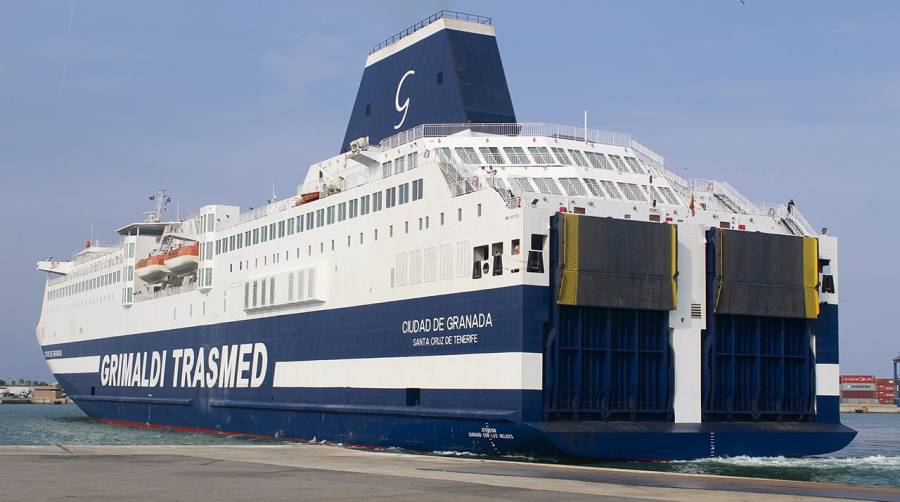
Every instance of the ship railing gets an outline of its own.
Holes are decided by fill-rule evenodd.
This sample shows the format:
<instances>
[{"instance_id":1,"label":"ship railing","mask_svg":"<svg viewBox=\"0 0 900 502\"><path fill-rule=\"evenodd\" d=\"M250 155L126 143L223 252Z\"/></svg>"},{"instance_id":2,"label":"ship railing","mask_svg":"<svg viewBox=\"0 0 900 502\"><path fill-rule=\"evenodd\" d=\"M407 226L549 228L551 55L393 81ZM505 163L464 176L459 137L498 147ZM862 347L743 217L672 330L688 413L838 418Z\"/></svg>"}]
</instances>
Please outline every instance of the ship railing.
<instances>
[{"instance_id":1,"label":"ship railing","mask_svg":"<svg viewBox=\"0 0 900 502\"><path fill-rule=\"evenodd\" d=\"M193 291L197 289L197 281L191 281L180 286L170 287L166 287L156 291L148 292L147 291L135 292L134 299L135 303L166 297Z\"/></svg>"},{"instance_id":2,"label":"ship railing","mask_svg":"<svg viewBox=\"0 0 900 502\"><path fill-rule=\"evenodd\" d=\"M260 207L251 209L245 212L241 213L233 225L241 224L253 221L271 214L275 214L290 208L296 204L297 196L293 196L288 198L274 202L272 202ZM223 226L222 228L227 228Z\"/></svg>"},{"instance_id":3,"label":"ship railing","mask_svg":"<svg viewBox=\"0 0 900 502\"><path fill-rule=\"evenodd\" d=\"M488 25L492 25L492 19L488 17L455 11L449 10L442 10L420 21L371 47L369 55L393 44L419 30L441 19L450 19Z\"/></svg>"},{"instance_id":4,"label":"ship railing","mask_svg":"<svg viewBox=\"0 0 900 502\"><path fill-rule=\"evenodd\" d=\"M805 236L812 236L817 234L813 226L795 206L790 207L785 204L758 203L759 215L764 215L785 221L785 223L793 231L797 230Z\"/></svg>"},{"instance_id":5,"label":"ship railing","mask_svg":"<svg viewBox=\"0 0 900 502\"><path fill-rule=\"evenodd\" d=\"M414 127L384 139L378 145L383 149L390 149L426 137L445 137L464 132L487 135L515 137L544 137L556 139L562 139L630 148L642 161L661 171L664 166L664 157L626 133L587 129L581 127L544 123L458 123L454 124L425 124Z\"/></svg>"},{"instance_id":6,"label":"ship railing","mask_svg":"<svg viewBox=\"0 0 900 502\"><path fill-rule=\"evenodd\" d=\"M741 214L760 214L759 208L730 184L722 181L703 179L691 179L691 192L709 193L718 202L722 209Z\"/></svg>"}]
</instances>

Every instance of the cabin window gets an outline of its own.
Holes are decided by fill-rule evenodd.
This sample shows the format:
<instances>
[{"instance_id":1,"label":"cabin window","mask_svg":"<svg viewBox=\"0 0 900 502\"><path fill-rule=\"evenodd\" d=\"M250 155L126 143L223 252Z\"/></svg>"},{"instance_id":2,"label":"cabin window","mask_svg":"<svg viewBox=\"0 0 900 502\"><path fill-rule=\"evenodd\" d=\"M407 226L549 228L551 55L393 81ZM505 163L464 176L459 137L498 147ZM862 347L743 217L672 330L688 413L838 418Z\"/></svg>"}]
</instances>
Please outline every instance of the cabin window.
<instances>
[{"instance_id":1,"label":"cabin window","mask_svg":"<svg viewBox=\"0 0 900 502\"><path fill-rule=\"evenodd\" d=\"M303 215L299 215L295 218L296 220L296 225L297 231L298 233L303 231L304 223L304 217Z\"/></svg>"},{"instance_id":2,"label":"cabin window","mask_svg":"<svg viewBox=\"0 0 900 502\"><path fill-rule=\"evenodd\" d=\"M619 172L627 172L628 170L621 157L613 154L609 154L609 157Z\"/></svg>"},{"instance_id":3,"label":"cabin window","mask_svg":"<svg viewBox=\"0 0 900 502\"><path fill-rule=\"evenodd\" d=\"M559 180L564 189L569 196L586 196L587 193L584 187L578 179L579 178L560 178Z\"/></svg>"},{"instance_id":4,"label":"cabin window","mask_svg":"<svg viewBox=\"0 0 900 502\"><path fill-rule=\"evenodd\" d=\"M278 236L279 238L283 238L285 236L285 232L286 222L282 221L278 223Z\"/></svg>"},{"instance_id":5,"label":"cabin window","mask_svg":"<svg viewBox=\"0 0 900 502\"><path fill-rule=\"evenodd\" d=\"M337 217L339 222L343 221L346 219L347 209L347 203L345 202L341 202L343 203L338 204L338 215Z\"/></svg>"},{"instance_id":6,"label":"cabin window","mask_svg":"<svg viewBox=\"0 0 900 502\"><path fill-rule=\"evenodd\" d=\"M313 212L310 212L306 214L306 230L312 230L314 227L314 223Z\"/></svg>"},{"instance_id":7,"label":"cabin window","mask_svg":"<svg viewBox=\"0 0 900 502\"><path fill-rule=\"evenodd\" d=\"M382 164L383 176L384 177L388 177L392 175L392 163L391 161L387 161Z\"/></svg>"},{"instance_id":8,"label":"cabin window","mask_svg":"<svg viewBox=\"0 0 900 502\"><path fill-rule=\"evenodd\" d=\"M483 204L479 203L477 205L477 217L481 217L482 215L482 205Z\"/></svg>"},{"instance_id":9,"label":"cabin window","mask_svg":"<svg viewBox=\"0 0 900 502\"><path fill-rule=\"evenodd\" d=\"M370 195L366 195L360 198L360 214L365 215L369 213L370 203Z\"/></svg>"},{"instance_id":10,"label":"cabin window","mask_svg":"<svg viewBox=\"0 0 900 502\"><path fill-rule=\"evenodd\" d=\"M536 191L533 187L528 179L523 177L510 177L509 181L514 192L519 194L526 193L535 193Z\"/></svg>"},{"instance_id":11,"label":"cabin window","mask_svg":"<svg viewBox=\"0 0 900 502\"><path fill-rule=\"evenodd\" d=\"M349 218L355 218L358 214L359 200L357 199L352 199L354 200L350 200L348 204L349 208Z\"/></svg>"},{"instance_id":12,"label":"cabin window","mask_svg":"<svg viewBox=\"0 0 900 502\"><path fill-rule=\"evenodd\" d=\"M379 191L372 194L372 212L376 212L382 210L382 205L383 193Z\"/></svg>"},{"instance_id":13,"label":"cabin window","mask_svg":"<svg viewBox=\"0 0 900 502\"><path fill-rule=\"evenodd\" d=\"M404 172L406 170L405 163L405 156L400 156L402 157L397 157L394 161L394 173L397 174Z\"/></svg>"},{"instance_id":14,"label":"cabin window","mask_svg":"<svg viewBox=\"0 0 900 502\"><path fill-rule=\"evenodd\" d=\"M634 173L641 174L645 174L644 170L641 166L637 159L633 157L627 156L624 158L628 165Z\"/></svg>"},{"instance_id":15,"label":"cabin window","mask_svg":"<svg viewBox=\"0 0 900 502\"><path fill-rule=\"evenodd\" d=\"M409 222L405 220L404 225L405 234L408 234L409 232Z\"/></svg>"},{"instance_id":16,"label":"cabin window","mask_svg":"<svg viewBox=\"0 0 900 502\"><path fill-rule=\"evenodd\" d=\"M409 202L409 183L404 183L399 186L399 204L401 205Z\"/></svg>"},{"instance_id":17,"label":"cabin window","mask_svg":"<svg viewBox=\"0 0 900 502\"><path fill-rule=\"evenodd\" d=\"M326 219L326 224L330 225L334 223L335 217L335 207L332 205L327 208Z\"/></svg>"},{"instance_id":18,"label":"cabin window","mask_svg":"<svg viewBox=\"0 0 900 502\"><path fill-rule=\"evenodd\" d=\"M415 169L418 165L418 152L412 152L407 155L407 169L410 170Z\"/></svg>"},{"instance_id":19,"label":"cabin window","mask_svg":"<svg viewBox=\"0 0 900 502\"><path fill-rule=\"evenodd\" d=\"M393 208L396 204L396 187L392 187L385 190L385 208Z\"/></svg>"},{"instance_id":20,"label":"cabin window","mask_svg":"<svg viewBox=\"0 0 900 502\"><path fill-rule=\"evenodd\" d=\"M458 208L457 213L458 221L461 222L463 217L463 212L462 208Z\"/></svg>"},{"instance_id":21,"label":"cabin window","mask_svg":"<svg viewBox=\"0 0 900 502\"><path fill-rule=\"evenodd\" d=\"M423 198L423 179L417 179L412 182L412 200L414 201L419 200Z\"/></svg>"},{"instance_id":22,"label":"cabin window","mask_svg":"<svg viewBox=\"0 0 900 502\"><path fill-rule=\"evenodd\" d=\"M511 254L515 256L515 255L519 255L521 253L520 240L521 239L513 239L511 242Z\"/></svg>"},{"instance_id":23,"label":"cabin window","mask_svg":"<svg viewBox=\"0 0 900 502\"><path fill-rule=\"evenodd\" d=\"M318 228L324 226L325 216L325 212L324 208L322 209L318 209L316 212L316 227Z\"/></svg>"}]
</instances>

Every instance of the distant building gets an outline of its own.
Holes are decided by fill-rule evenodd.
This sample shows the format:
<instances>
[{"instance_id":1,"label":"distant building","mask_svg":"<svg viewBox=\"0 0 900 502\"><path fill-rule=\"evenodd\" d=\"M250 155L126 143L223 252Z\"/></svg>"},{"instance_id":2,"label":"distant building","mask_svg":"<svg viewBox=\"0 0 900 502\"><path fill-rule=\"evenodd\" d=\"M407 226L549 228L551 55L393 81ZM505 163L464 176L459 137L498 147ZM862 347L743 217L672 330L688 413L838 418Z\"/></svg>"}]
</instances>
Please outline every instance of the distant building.
<instances>
[{"instance_id":1,"label":"distant building","mask_svg":"<svg viewBox=\"0 0 900 502\"><path fill-rule=\"evenodd\" d=\"M63 400L64 395L62 389L56 386L37 386L33 388L32 397L32 401L36 403L52 403Z\"/></svg>"}]
</instances>

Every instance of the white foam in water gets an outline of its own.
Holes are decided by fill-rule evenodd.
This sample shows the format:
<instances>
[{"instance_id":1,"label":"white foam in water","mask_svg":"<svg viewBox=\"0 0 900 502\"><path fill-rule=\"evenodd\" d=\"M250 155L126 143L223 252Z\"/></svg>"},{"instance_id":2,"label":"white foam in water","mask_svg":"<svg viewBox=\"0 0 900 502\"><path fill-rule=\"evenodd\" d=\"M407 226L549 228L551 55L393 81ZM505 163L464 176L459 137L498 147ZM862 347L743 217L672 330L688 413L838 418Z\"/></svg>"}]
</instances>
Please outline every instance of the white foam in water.
<instances>
[{"instance_id":1,"label":"white foam in water","mask_svg":"<svg viewBox=\"0 0 900 502\"><path fill-rule=\"evenodd\" d=\"M706 458L688 461L678 461L672 463L709 464L726 464L745 467L824 468L832 467L836 468L873 469L900 469L900 456L890 456L877 455L864 457L806 457L802 458L770 457L751 457L747 456Z\"/></svg>"}]
</instances>

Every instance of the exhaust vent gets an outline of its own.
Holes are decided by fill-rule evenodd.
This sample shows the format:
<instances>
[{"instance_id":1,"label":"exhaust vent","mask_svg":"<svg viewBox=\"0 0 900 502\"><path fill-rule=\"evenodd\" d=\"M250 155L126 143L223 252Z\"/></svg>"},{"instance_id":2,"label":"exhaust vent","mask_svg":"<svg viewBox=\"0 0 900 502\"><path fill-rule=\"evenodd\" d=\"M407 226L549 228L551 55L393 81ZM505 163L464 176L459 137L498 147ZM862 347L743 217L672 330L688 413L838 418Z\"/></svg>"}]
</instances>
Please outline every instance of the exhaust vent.
<instances>
[{"instance_id":1,"label":"exhaust vent","mask_svg":"<svg viewBox=\"0 0 900 502\"><path fill-rule=\"evenodd\" d=\"M698 303L692 303L690 310L690 315L692 319L702 319L702 305Z\"/></svg>"}]
</instances>

